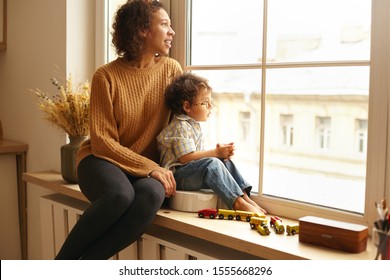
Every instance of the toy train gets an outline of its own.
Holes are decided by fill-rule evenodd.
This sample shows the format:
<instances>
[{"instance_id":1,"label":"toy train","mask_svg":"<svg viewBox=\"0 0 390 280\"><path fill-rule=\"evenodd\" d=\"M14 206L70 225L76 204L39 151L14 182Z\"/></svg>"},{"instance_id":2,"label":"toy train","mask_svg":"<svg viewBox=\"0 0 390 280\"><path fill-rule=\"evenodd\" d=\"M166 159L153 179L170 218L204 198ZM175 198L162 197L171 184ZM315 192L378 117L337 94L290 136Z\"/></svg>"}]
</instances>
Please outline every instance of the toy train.
<instances>
[{"instance_id":1,"label":"toy train","mask_svg":"<svg viewBox=\"0 0 390 280\"><path fill-rule=\"evenodd\" d=\"M236 210L220 209L207 208L202 210L198 211L198 216L201 218L208 217L212 219L213 219L217 217L220 219L228 218L226 219L230 220L234 220L232 219L240 220L244 220L248 222L250 221L251 217L265 217L264 213L258 212L253 212Z\"/></svg>"},{"instance_id":2,"label":"toy train","mask_svg":"<svg viewBox=\"0 0 390 280\"><path fill-rule=\"evenodd\" d=\"M233 219L247 221L252 229L257 229L261 235L270 235L270 230L268 226L268 220L264 214L260 212L254 212L235 210L221 209L207 208L198 211L198 217L202 218L207 217L211 219L216 219L214 218L233 220ZM282 234L285 232L289 235L294 235L299 233L299 226L297 225L292 226L288 225L285 227L282 220L277 216L271 216L269 224L270 224L270 228L274 228L276 234Z\"/></svg>"},{"instance_id":3,"label":"toy train","mask_svg":"<svg viewBox=\"0 0 390 280\"><path fill-rule=\"evenodd\" d=\"M286 231L288 235L292 235L299 234L299 225L296 225L292 226L288 225L287 224Z\"/></svg>"},{"instance_id":4,"label":"toy train","mask_svg":"<svg viewBox=\"0 0 390 280\"><path fill-rule=\"evenodd\" d=\"M279 234L283 234L285 232L285 228L281 219L277 216L272 216L270 222L270 227L273 227L275 229L275 233Z\"/></svg>"},{"instance_id":5,"label":"toy train","mask_svg":"<svg viewBox=\"0 0 390 280\"><path fill-rule=\"evenodd\" d=\"M250 220L250 227L253 229L257 229L258 232L262 235L269 235L270 233L270 231L267 225L268 221L265 217L251 217Z\"/></svg>"}]
</instances>

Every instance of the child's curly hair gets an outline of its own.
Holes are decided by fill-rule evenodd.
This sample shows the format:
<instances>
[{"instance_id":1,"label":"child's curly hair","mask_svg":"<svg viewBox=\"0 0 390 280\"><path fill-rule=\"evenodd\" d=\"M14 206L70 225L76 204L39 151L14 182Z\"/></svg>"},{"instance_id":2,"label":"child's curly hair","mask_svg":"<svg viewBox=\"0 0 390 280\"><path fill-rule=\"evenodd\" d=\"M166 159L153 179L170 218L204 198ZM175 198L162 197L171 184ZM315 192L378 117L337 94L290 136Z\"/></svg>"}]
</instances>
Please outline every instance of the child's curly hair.
<instances>
[{"instance_id":1,"label":"child's curly hair","mask_svg":"<svg viewBox=\"0 0 390 280\"><path fill-rule=\"evenodd\" d=\"M150 26L152 13L154 13L163 8L162 4L158 1L154 0L129 0L117 10L112 27L113 27L112 38L112 43L116 49L118 56L124 57L128 60L131 61L139 59L143 53L145 40L141 33L150 30Z\"/></svg>"},{"instance_id":2,"label":"child's curly hair","mask_svg":"<svg viewBox=\"0 0 390 280\"><path fill-rule=\"evenodd\" d=\"M192 105L200 90L200 89L205 88L210 91L212 90L209 84L207 79L188 72L175 77L171 84L166 88L165 93L165 100L166 104L171 110L175 114L185 114L183 107L184 101L188 101Z\"/></svg>"}]
</instances>

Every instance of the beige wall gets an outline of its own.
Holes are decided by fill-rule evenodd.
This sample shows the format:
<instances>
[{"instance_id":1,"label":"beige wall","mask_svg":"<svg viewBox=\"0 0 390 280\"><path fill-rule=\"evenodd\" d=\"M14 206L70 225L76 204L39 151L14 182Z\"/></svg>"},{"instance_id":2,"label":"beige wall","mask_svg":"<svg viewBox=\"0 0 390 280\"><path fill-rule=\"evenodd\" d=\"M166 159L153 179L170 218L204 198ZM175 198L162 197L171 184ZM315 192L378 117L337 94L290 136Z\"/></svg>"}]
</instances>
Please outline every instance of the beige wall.
<instances>
[{"instance_id":1,"label":"beige wall","mask_svg":"<svg viewBox=\"0 0 390 280\"><path fill-rule=\"evenodd\" d=\"M49 80L52 76L63 77L70 72L80 80L91 79L95 66L95 0L8 0L7 51L0 53L0 118L3 124L4 138L27 143L29 147L27 159L27 171L52 170L60 170L59 147L66 143L66 137L59 131L41 119L41 113L37 108L35 99L28 89L38 88L52 92L53 88ZM20 259L19 234L17 223L16 188L15 171L15 160L10 156L1 156L0 161L0 202L6 201L9 205L0 207L0 224L1 228L0 243L0 259ZM48 191L33 185L28 185L28 259L41 259L41 250L39 208L39 197Z\"/></svg>"}]
</instances>

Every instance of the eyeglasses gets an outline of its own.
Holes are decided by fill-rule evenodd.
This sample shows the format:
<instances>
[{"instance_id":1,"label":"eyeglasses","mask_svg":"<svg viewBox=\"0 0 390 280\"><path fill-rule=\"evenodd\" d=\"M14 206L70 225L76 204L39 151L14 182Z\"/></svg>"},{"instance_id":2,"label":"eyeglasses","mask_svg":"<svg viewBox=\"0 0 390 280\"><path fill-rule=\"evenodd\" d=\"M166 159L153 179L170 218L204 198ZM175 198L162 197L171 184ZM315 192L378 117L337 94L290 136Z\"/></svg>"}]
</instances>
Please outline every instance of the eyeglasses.
<instances>
[{"instance_id":1,"label":"eyeglasses","mask_svg":"<svg viewBox=\"0 0 390 280\"><path fill-rule=\"evenodd\" d=\"M204 106L208 109L209 109L213 106L212 105L208 99L202 102L193 104L194 105L200 105Z\"/></svg>"}]
</instances>

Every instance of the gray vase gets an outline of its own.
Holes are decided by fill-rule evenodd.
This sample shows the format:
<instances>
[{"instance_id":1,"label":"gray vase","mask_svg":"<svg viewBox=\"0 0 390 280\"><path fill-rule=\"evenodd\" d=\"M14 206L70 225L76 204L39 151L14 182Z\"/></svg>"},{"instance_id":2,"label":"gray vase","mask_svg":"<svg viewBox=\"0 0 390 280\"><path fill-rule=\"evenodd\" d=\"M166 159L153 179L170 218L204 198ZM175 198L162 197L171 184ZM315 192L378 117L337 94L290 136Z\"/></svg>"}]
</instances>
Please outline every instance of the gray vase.
<instances>
[{"instance_id":1,"label":"gray vase","mask_svg":"<svg viewBox=\"0 0 390 280\"><path fill-rule=\"evenodd\" d=\"M78 150L83 142L89 137L85 136L69 136L69 143L61 146L61 174L64 180L69 183L74 184L78 183L76 163L76 157Z\"/></svg>"}]
</instances>

